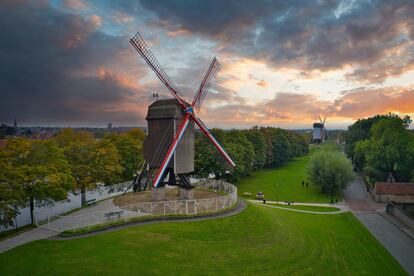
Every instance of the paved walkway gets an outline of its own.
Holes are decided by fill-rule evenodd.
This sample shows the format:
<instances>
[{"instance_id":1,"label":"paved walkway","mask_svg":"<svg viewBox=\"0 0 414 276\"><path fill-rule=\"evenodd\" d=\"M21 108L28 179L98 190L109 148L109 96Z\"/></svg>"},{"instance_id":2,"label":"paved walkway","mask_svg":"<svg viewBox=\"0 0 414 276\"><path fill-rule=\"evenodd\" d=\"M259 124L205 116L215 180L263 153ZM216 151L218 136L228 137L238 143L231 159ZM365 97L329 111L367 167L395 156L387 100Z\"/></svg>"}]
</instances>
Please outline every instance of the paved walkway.
<instances>
[{"instance_id":1,"label":"paved walkway","mask_svg":"<svg viewBox=\"0 0 414 276\"><path fill-rule=\"evenodd\" d=\"M343 204L337 204L334 206L328 204L320 203L301 203L295 202L293 206L301 206L299 205L310 206L331 207L335 207L340 209L341 210L331 212L313 211L306 210L302 210L271 205L267 204L263 204L262 201L258 200L248 200L248 201L256 204L259 205L268 207L273 208L285 210L296 212L307 213L315 214L332 215L348 212L349 210L347 205ZM277 202L275 201L266 201L267 203L276 204ZM283 205L288 205L281 202L277 203Z\"/></svg>"},{"instance_id":2,"label":"paved walkway","mask_svg":"<svg viewBox=\"0 0 414 276\"><path fill-rule=\"evenodd\" d=\"M157 223L172 222L176 222L195 221L213 219L236 215L243 211L246 207L246 203L242 199L235 208L221 213L202 215L194 217L163 217L146 221L140 221L132 222L121 225L117 225L104 229L95 231L77 236L63 238L57 236L57 232L39 227L2 241L0 243L0 253L4 252L20 245L41 239L64 239L77 238L96 235L96 234L118 230L134 226ZM85 208L71 214L71 216L80 214L82 215L95 212L102 210L112 205L112 199L108 199L97 204L97 205L90 208ZM110 203L106 202L110 200Z\"/></svg>"},{"instance_id":3,"label":"paved walkway","mask_svg":"<svg viewBox=\"0 0 414 276\"><path fill-rule=\"evenodd\" d=\"M386 205L374 202L365 190L365 186L361 178L358 178L354 181L343 191L346 204L348 205L354 214L360 221L380 242L395 258L410 275L414 275L414 241L411 237L401 230L388 220L382 216L380 214L377 210L383 210Z\"/></svg>"}]
</instances>

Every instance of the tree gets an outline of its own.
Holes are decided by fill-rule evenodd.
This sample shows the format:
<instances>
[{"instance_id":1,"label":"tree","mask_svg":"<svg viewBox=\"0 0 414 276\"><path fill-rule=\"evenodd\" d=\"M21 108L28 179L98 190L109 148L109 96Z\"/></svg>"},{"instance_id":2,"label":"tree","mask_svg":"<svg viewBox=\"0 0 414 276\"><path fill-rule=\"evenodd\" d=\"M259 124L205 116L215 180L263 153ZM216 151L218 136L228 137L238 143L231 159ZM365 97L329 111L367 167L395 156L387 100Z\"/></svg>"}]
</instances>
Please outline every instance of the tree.
<instances>
[{"instance_id":1,"label":"tree","mask_svg":"<svg viewBox=\"0 0 414 276\"><path fill-rule=\"evenodd\" d=\"M370 132L370 138L357 143L355 152L354 161L359 167L363 168L365 173L370 177L378 181L385 181L390 172L397 181L410 181L414 168L414 138L406 128L409 117L402 119L396 116L381 119L372 125Z\"/></svg>"},{"instance_id":2,"label":"tree","mask_svg":"<svg viewBox=\"0 0 414 276\"><path fill-rule=\"evenodd\" d=\"M321 187L323 193L331 193L331 197L337 191L346 187L346 186L354 177L352 166L351 162L341 153L335 150L321 150L317 152L311 156L308 171L309 178L311 182Z\"/></svg>"},{"instance_id":3,"label":"tree","mask_svg":"<svg viewBox=\"0 0 414 276\"><path fill-rule=\"evenodd\" d=\"M114 144L120 156L120 165L124 168L122 176L123 180L130 180L137 171L143 162L142 149L142 144L141 140L137 139L136 135L122 134L116 135L118 134L112 134L106 137L112 144Z\"/></svg>"},{"instance_id":4,"label":"tree","mask_svg":"<svg viewBox=\"0 0 414 276\"><path fill-rule=\"evenodd\" d=\"M254 149L255 154L255 158L253 164L253 168L257 170L263 168L266 164L266 155L267 147L265 139L262 134L259 130L257 126L249 130L245 131L246 135L246 137L250 142L252 145Z\"/></svg>"},{"instance_id":5,"label":"tree","mask_svg":"<svg viewBox=\"0 0 414 276\"><path fill-rule=\"evenodd\" d=\"M2 162L7 163L2 165L8 172L1 173L2 183L3 188L6 187L6 192L12 190L18 195L19 200L15 202L24 203L29 202L32 224L34 224L34 217L33 212L36 201L40 205L48 204L51 200L61 200L67 197L67 190L73 188L74 180L68 164L65 159L64 155L55 142L51 140L47 141L32 141L22 138L16 138L8 141L6 146L1 155ZM14 173L9 172L11 166Z\"/></svg>"},{"instance_id":6,"label":"tree","mask_svg":"<svg viewBox=\"0 0 414 276\"><path fill-rule=\"evenodd\" d=\"M115 146L108 141L100 141L93 138L92 134L88 132L76 131L72 129L62 129L57 135L55 139L60 147L62 148L76 182L76 189L80 189L82 194L82 206L86 206L86 189L96 187L98 182L111 183L120 180L120 176L123 170L120 164L120 158Z\"/></svg>"},{"instance_id":7,"label":"tree","mask_svg":"<svg viewBox=\"0 0 414 276\"><path fill-rule=\"evenodd\" d=\"M125 133L131 137L142 142L143 142L146 137L146 136L145 132L141 129L137 128L134 128Z\"/></svg>"},{"instance_id":8,"label":"tree","mask_svg":"<svg viewBox=\"0 0 414 276\"><path fill-rule=\"evenodd\" d=\"M370 132L372 125L379 121L383 119L390 118L397 118L399 119L398 115L390 113L383 115L378 115L366 119L362 119L358 120L352 125L348 127L348 131L344 134L345 146L345 151L349 158L354 159L355 149L357 142L370 138ZM407 116L403 119L403 124L407 127L411 122L410 118Z\"/></svg>"},{"instance_id":9,"label":"tree","mask_svg":"<svg viewBox=\"0 0 414 276\"><path fill-rule=\"evenodd\" d=\"M19 180L23 179L23 175L1 156L0 157L0 225L9 226L14 226L14 219L19 212L18 210L18 206L23 206L26 202L22 199L24 198L22 186Z\"/></svg>"}]
</instances>

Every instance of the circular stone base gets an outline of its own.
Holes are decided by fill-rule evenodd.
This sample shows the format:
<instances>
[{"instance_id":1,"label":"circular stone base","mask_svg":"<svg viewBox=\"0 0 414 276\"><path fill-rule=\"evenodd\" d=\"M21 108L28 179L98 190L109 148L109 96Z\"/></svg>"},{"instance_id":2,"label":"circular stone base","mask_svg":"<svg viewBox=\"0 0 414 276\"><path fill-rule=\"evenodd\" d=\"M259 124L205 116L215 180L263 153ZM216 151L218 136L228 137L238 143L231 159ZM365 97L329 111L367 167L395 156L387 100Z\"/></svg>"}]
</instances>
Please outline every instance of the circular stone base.
<instances>
[{"instance_id":1,"label":"circular stone base","mask_svg":"<svg viewBox=\"0 0 414 276\"><path fill-rule=\"evenodd\" d=\"M152 190L152 201L154 202L161 201L165 201L166 199L165 192L165 188L163 187L159 188L156 188Z\"/></svg>"},{"instance_id":2,"label":"circular stone base","mask_svg":"<svg viewBox=\"0 0 414 276\"><path fill-rule=\"evenodd\" d=\"M149 202L153 201L153 190L145 190L147 191L135 192L131 192L123 195L117 196L113 199L113 203L117 206L121 207L140 202ZM180 197L180 192L178 187L171 187L167 186L162 188L164 191L164 201L182 200ZM206 190L198 189L192 189L193 199L213 198L219 196L219 194L215 192Z\"/></svg>"},{"instance_id":3,"label":"circular stone base","mask_svg":"<svg viewBox=\"0 0 414 276\"><path fill-rule=\"evenodd\" d=\"M182 200L190 200L194 199L194 194L193 189L186 189L180 188L179 191L179 199Z\"/></svg>"}]
</instances>

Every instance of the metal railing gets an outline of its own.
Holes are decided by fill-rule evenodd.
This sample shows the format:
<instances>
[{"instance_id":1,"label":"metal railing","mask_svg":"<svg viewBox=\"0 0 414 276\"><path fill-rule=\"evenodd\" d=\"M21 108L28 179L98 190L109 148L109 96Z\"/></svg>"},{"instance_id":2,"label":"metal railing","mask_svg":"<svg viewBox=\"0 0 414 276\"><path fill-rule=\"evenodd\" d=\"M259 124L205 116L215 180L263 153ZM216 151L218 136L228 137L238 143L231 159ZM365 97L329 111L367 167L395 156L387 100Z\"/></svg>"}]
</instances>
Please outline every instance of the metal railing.
<instances>
[{"instance_id":1,"label":"metal railing","mask_svg":"<svg viewBox=\"0 0 414 276\"><path fill-rule=\"evenodd\" d=\"M193 184L196 188L200 188L224 194L216 197L197 199L163 201L143 202L139 202L124 206L117 206L100 210L98 206L88 209L83 209L71 215L61 216L48 216L46 223L38 226L58 232L62 232L66 230L72 230L89 229L112 224L126 222L134 220L146 219L152 217L175 216L192 216L219 212L232 207L237 203L237 189L233 184L218 180L209 179L205 180L201 180Z\"/></svg>"}]
</instances>

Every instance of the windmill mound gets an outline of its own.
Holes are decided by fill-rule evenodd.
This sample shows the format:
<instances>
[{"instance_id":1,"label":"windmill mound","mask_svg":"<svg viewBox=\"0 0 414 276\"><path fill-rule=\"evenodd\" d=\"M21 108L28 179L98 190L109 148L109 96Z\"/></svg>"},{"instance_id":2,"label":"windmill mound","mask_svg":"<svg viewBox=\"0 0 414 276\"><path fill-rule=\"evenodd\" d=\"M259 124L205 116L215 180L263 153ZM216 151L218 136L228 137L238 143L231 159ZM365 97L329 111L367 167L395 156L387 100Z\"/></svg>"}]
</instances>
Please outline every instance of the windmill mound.
<instances>
[{"instance_id":1,"label":"windmill mound","mask_svg":"<svg viewBox=\"0 0 414 276\"><path fill-rule=\"evenodd\" d=\"M114 198L113 201L114 204L119 207L122 207L137 203L151 202L155 202L160 200L154 200L153 194L151 190L148 190L137 193L128 193ZM220 194L216 192L210 190L200 189L193 189L193 199L201 199L214 198L220 196ZM175 186L176 187L166 187L163 200L166 201L170 201L183 200L180 197L180 191L179 187Z\"/></svg>"}]
</instances>

